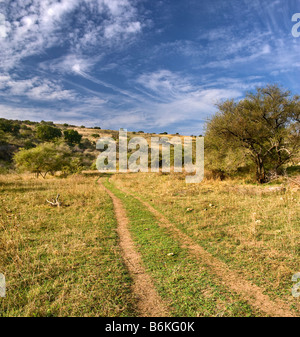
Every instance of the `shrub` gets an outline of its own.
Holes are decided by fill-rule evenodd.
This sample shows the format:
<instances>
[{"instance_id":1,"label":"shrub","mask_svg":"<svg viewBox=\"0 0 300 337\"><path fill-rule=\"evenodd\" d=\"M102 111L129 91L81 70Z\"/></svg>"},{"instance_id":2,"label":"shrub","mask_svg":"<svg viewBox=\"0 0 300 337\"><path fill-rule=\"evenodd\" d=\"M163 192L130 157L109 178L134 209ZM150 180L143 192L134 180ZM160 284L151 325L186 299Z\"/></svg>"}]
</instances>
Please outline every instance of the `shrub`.
<instances>
[{"instance_id":1,"label":"shrub","mask_svg":"<svg viewBox=\"0 0 300 337\"><path fill-rule=\"evenodd\" d=\"M77 144L79 144L81 140L82 136L76 130L70 129L64 131L64 138L68 143L72 145Z\"/></svg>"},{"instance_id":2,"label":"shrub","mask_svg":"<svg viewBox=\"0 0 300 337\"><path fill-rule=\"evenodd\" d=\"M30 140L26 140L24 143L24 148L26 149L30 149L36 147L36 145Z\"/></svg>"},{"instance_id":3,"label":"shrub","mask_svg":"<svg viewBox=\"0 0 300 337\"><path fill-rule=\"evenodd\" d=\"M73 167L72 160L71 156L72 154L71 150L64 144L56 145L52 143L45 143L31 149L23 149L18 152L14 155L14 161L18 169L22 171L27 171L32 173L36 173L37 177L41 175L44 179L48 173L54 174L57 171L61 171L66 169L66 167Z\"/></svg>"},{"instance_id":4,"label":"shrub","mask_svg":"<svg viewBox=\"0 0 300 337\"><path fill-rule=\"evenodd\" d=\"M20 126L19 124L13 121L4 119L1 119L0 122L0 130L6 133L10 133L15 135L19 134Z\"/></svg>"},{"instance_id":5,"label":"shrub","mask_svg":"<svg viewBox=\"0 0 300 337\"><path fill-rule=\"evenodd\" d=\"M43 141L53 141L62 136L61 130L59 128L45 124L41 124L43 125L39 125L36 129L37 138Z\"/></svg>"}]
</instances>

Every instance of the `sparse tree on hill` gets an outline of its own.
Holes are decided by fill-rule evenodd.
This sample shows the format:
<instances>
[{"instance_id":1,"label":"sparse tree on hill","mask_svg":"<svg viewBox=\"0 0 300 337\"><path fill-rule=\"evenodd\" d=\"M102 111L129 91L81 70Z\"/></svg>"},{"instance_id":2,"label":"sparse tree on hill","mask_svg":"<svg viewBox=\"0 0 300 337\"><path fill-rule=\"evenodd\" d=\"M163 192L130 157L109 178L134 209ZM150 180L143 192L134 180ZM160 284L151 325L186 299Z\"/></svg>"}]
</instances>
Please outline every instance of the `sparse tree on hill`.
<instances>
[{"instance_id":1,"label":"sparse tree on hill","mask_svg":"<svg viewBox=\"0 0 300 337\"><path fill-rule=\"evenodd\" d=\"M43 125L39 125L36 129L37 138L43 141L53 141L62 136L61 130L59 128L46 124L41 124Z\"/></svg>"},{"instance_id":2,"label":"sparse tree on hill","mask_svg":"<svg viewBox=\"0 0 300 337\"><path fill-rule=\"evenodd\" d=\"M82 136L75 130L69 129L64 131L64 137L65 141L72 145L79 144L81 140Z\"/></svg>"}]
</instances>

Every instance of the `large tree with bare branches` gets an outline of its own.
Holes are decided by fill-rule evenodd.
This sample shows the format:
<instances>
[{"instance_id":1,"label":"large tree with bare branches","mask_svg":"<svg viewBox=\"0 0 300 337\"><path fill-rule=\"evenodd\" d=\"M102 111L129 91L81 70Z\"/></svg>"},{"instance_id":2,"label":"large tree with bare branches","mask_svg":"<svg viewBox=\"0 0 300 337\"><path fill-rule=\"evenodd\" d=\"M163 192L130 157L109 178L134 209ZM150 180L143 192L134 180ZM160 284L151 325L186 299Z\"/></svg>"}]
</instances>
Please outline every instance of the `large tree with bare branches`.
<instances>
[{"instance_id":1,"label":"large tree with bare branches","mask_svg":"<svg viewBox=\"0 0 300 337\"><path fill-rule=\"evenodd\" d=\"M256 177L258 182L263 183L268 180L268 174L272 171L279 173L283 166L289 162L299 153L300 145L300 96L291 96L290 92L283 89L275 85L268 85L268 87L256 89L256 92L247 94L245 98L238 102L231 100L218 104L219 112L208 122L206 136L210 144L223 145L219 148L243 149L245 154L252 160L256 168Z\"/></svg>"}]
</instances>

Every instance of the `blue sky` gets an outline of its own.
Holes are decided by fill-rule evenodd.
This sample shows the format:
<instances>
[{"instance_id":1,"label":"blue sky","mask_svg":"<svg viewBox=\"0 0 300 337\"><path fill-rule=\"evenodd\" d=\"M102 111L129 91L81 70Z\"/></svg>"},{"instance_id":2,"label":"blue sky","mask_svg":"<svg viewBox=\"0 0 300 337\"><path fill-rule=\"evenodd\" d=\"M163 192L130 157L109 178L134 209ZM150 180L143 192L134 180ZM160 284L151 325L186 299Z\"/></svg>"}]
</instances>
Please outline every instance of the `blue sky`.
<instances>
[{"instance_id":1,"label":"blue sky","mask_svg":"<svg viewBox=\"0 0 300 337\"><path fill-rule=\"evenodd\" d=\"M50 120L88 126L99 126L112 129L126 128L132 131L167 132L197 135L203 133L204 122L216 111L215 103L229 98L240 99L249 91L269 83L277 83L300 95L300 38L293 37L291 31L294 24L291 20L294 13L300 13L300 0L294 0L196 0L171 0L167 1L129 0L0 0L0 116L11 119Z\"/></svg>"}]
</instances>

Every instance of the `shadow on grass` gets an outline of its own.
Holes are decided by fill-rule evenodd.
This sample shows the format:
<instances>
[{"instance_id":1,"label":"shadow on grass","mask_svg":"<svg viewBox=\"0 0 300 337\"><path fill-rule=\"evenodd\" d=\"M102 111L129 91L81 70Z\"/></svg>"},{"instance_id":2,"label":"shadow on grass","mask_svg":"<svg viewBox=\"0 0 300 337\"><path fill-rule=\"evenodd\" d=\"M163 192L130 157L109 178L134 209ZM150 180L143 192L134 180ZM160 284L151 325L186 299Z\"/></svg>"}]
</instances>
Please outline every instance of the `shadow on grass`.
<instances>
[{"instance_id":1,"label":"shadow on grass","mask_svg":"<svg viewBox=\"0 0 300 337\"><path fill-rule=\"evenodd\" d=\"M82 175L86 177L110 177L114 175L114 173L102 173L95 171L97 172L82 172Z\"/></svg>"},{"instance_id":2,"label":"shadow on grass","mask_svg":"<svg viewBox=\"0 0 300 337\"><path fill-rule=\"evenodd\" d=\"M3 192L18 192L23 193L27 192L42 191L47 190L47 188L45 187L40 187L42 186L36 187L19 187L15 188L13 187L9 188L8 189L6 185L4 188L1 188L0 186L0 193Z\"/></svg>"}]
</instances>

